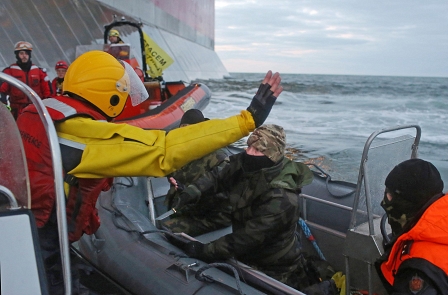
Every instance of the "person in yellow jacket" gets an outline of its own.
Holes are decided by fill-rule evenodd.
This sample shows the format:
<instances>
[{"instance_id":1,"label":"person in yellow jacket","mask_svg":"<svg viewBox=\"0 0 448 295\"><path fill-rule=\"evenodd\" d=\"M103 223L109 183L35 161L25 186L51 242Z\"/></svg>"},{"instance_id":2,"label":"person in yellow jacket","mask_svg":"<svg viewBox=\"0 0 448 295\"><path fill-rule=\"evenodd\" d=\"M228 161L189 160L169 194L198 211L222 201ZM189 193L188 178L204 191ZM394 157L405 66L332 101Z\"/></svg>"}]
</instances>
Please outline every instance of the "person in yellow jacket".
<instances>
[{"instance_id":1,"label":"person in yellow jacket","mask_svg":"<svg viewBox=\"0 0 448 295\"><path fill-rule=\"evenodd\" d=\"M109 188L107 178L118 176L164 176L178 169L191 161L200 158L245 136L265 121L278 95L282 92L281 79L278 73L268 72L247 110L226 119L216 119L167 132L159 130L146 130L125 124L117 124L110 122L122 112L127 99L131 99L132 104L136 105L147 99L148 95L141 81L131 66L116 59L109 54L101 51L90 51L78 57L69 67L65 77L62 96L46 99L44 103L54 123L59 139L66 185L67 201L67 216L70 242L77 241L84 233L93 234L99 226L99 221L95 207L100 192ZM23 141L26 154L31 186L32 210L35 216L51 294L63 293L63 286L60 274L59 248L57 224L55 208L55 192L50 149L44 127L34 105L29 105L17 121ZM73 271L74 294L80 291L75 271Z\"/></svg>"},{"instance_id":2,"label":"person in yellow jacket","mask_svg":"<svg viewBox=\"0 0 448 295\"><path fill-rule=\"evenodd\" d=\"M112 29L109 31L108 38L112 45L113 44L122 44L124 43L121 38L120 35L119 31L115 29Z\"/></svg>"}]
</instances>

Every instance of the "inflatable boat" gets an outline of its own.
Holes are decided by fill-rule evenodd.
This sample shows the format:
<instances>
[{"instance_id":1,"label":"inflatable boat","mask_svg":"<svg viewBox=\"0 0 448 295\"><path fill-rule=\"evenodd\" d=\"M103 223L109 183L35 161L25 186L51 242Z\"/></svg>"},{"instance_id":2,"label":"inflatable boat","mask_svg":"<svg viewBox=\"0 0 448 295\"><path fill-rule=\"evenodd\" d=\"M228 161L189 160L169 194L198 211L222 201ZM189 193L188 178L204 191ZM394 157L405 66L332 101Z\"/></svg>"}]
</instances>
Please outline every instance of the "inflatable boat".
<instances>
[{"instance_id":1,"label":"inflatable boat","mask_svg":"<svg viewBox=\"0 0 448 295\"><path fill-rule=\"evenodd\" d=\"M159 81L143 82L149 94L149 99L134 107L131 105L130 100L128 100L123 111L119 116L115 118L114 122L119 123L124 123L145 129L162 129L166 131L179 127L180 121L184 113L191 108L202 110L209 104L211 97L211 92L206 85L197 83L186 86L182 81L176 82L165 82L162 88Z\"/></svg>"},{"instance_id":2,"label":"inflatable boat","mask_svg":"<svg viewBox=\"0 0 448 295\"><path fill-rule=\"evenodd\" d=\"M173 242L173 234L159 228L156 218L167 211L163 201L169 186L165 178L127 177L116 177L111 190L102 193L97 202L101 225L95 234L83 237L77 244L72 245L73 251L82 257L90 267L89 272L82 281L103 294L303 294L236 260L219 261L208 263L188 256ZM297 226L303 250L308 253L317 253L338 271L345 275L346 295L353 291L363 294L386 294L373 267L374 262L383 252L383 241L389 233L380 203L384 193L384 180L388 172L397 164L407 159L416 157L421 134L418 124L394 127L373 132L365 144L360 163L357 183L336 181L320 168L315 169L313 182L303 188L299 198L302 205L302 217L307 229ZM14 146L0 150L0 231L2 238L0 243L1 289L5 294L48 294L34 219L30 209L30 191L25 159L19 133L12 116L4 105L0 105L0 123L7 128L0 129L0 140L3 147ZM70 290L71 282L69 265L70 260L60 153L56 132L47 112L41 101L26 85L0 72L0 78L23 90L36 106L47 129L53 160L56 194L56 201L65 289ZM194 239L206 243L230 232L230 227L195 237L179 234L174 237L186 240ZM308 241L309 232L314 236Z\"/></svg>"},{"instance_id":3,"label":"inflatable boat","mask_svg":"<svg viewBox=\"0 0 448 295\"><path fill-rule=\"evenodd\" d=\"M132 106L131 101L127 101L122 113L113 120L118 123L125 123L145 129L161 129L168 131L179 126L180 120L183 114L188 110L193 108L203 110L208 105L211 98L211 93L209 89L206 85L198 83L188 84L182 81L164 81L162 76L152 78L148 74L148 66L145 60L145 51L144 34L142 30L142 24L122 19L118 20L116 18L113 22L104 26L104 44L80 45L76 47L76 57L89 50L102 50L125 62L130 64L142 80L149 95L148 99L142 103L136 106ZM139 44L132 45L127 43L113 44L107 44L109 31L115 27L129 26L135 29L139 35ZM133 48L137 50L139 57L135 56Z\"/></svg>"},{"instance_id":4,"label":"inflatable boat","mask_svg":"<svg viewBox=\"0 0 448 295\"><path fill-rule=\"evenodd\" d=\"M170 185L165 178L121 177L115 179L113 188L100 196L97 206L101 221L100 229L93 235L83 237L79 243L79 250L85 258L131 294L303 294L235 260L219 261L209 264L199 260L187 257L183 251L171 242L171 233L165 231L158 226L156 218L167 211L163 201ZM379 204L383 197L384 179L393 166L404 160L415 156L420 136L420 128L416 126L399 126L374 132L367 141L361 163L358 183L352 183L332 180L330 175L318 167L313 166L314 178L312 183L304 187L299 197L302 203L302 217L313 236L313 242L309 241L305 231L297 226L303 250L311 254L318 254L338 271L344 272L348 290L386 294L373 267L373 263L382 253L382 235L388 233L383 221L383 230L381 231L382 210ZM231 227L191 238L181 233L182 238L193 239L206 243L230 232ZM390 137L391 133L400 133L398 137Z\"/></svg>"}]
</instances>

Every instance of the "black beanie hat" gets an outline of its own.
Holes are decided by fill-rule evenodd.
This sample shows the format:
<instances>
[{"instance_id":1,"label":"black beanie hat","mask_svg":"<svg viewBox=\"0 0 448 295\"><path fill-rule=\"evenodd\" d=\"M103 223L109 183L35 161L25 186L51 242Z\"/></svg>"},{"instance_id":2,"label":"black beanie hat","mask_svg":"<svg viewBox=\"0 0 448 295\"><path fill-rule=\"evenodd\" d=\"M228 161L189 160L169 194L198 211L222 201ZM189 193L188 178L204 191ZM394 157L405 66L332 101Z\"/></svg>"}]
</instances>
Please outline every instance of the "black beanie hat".
<instances>
[{"instance_id":1,"label":"black beanie hat","mask_svg":"<svg viewBox=\"0 0 448 295\"><path fill-rule=\"evenodd\" d=\"M423 204L432 197L437 194L442 192L444 185L443 181L438 170L432 163L419 159L411 159L403 162L393 168L386 178L385 183L386 187L394 193L408 200Z\"/></svg>"},{"instance_id":2,"label":"black beanie hat","mask_svg":"<svg viewBox=\"0 0 448 295\"><path fill-rule=\"evenodd\" d=\"M194 124L208 120L210 120L208 118L204 118L204 117L201 111L197 109L191 109L187 111L186 111L182 117L180 123L180 125L185 124Z\"/></svg>"}]
</instances>

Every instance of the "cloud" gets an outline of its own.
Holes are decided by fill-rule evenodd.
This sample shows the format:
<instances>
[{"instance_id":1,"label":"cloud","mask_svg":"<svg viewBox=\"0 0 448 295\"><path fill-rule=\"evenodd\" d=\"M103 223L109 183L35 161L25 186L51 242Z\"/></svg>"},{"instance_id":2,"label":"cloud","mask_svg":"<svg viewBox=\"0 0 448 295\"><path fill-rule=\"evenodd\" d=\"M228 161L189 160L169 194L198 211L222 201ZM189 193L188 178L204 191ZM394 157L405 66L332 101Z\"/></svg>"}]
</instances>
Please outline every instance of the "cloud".
<instances>
[{"instance_id":1,"label":"cloud","mask_svg":"<svg viewBox=\"0 0 448 295\"><path fill-rule=\"evenodd\" d=\"M216 0L216 26L215 49L229 71L247 71L248 67L254 72L265 72L267 65L275 66L285 72L298 73L388 75L423 76L448 76L448 60L446 50L448 46L448 36L445 31L448 26L448 2L431 0L423 2L403 0L388 1L382 0L371 2L351 0L330 1L266 0Z\"/></svg>"}]
</instances>

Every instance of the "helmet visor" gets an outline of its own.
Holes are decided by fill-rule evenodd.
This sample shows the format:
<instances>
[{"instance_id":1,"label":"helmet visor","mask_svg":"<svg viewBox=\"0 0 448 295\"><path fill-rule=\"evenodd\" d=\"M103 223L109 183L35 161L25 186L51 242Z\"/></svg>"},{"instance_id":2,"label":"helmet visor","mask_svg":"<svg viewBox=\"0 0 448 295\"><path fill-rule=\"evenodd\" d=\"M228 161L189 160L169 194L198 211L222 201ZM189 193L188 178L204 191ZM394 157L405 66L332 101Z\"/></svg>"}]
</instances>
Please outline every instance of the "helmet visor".
<instances>
[{"instance_id":1,"label":"helmet visor","mask_svg":"<svg viewBox=\"0 0 448 295\"><path fill-rule=\"evenodd\" d=\"M145 87L137 73L134 70L131 65L125 62L120 61L124 67L125 71L124 76L120 79L124 83L119 83L116 85L128 85L129 89L123 87L117 86L118 90L122 92L127 92L131 99L132 106L138 105L147 99L149 95Z\"/></svg>"}]
</instances>

